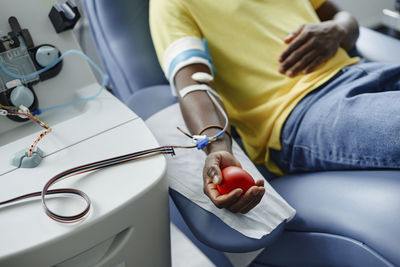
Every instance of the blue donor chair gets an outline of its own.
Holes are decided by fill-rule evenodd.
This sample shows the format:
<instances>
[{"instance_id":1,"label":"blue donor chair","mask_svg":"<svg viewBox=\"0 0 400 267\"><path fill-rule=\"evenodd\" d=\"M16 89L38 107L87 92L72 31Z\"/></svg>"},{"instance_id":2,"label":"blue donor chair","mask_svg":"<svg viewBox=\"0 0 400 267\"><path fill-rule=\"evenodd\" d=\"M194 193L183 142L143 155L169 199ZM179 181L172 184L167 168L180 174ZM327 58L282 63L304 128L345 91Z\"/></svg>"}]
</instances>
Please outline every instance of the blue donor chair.
<instances>
[{"instance_id":1,"label":"blue donor chair","mask_svg":"<svg viewBox=\"0 0 400 267\"><path fill-rule=\"evenodd\" d=\"M357 171L319 172L286 176L273 180L271 184L297 211L295 218L285 225L281 225L271 234L260 239L252 239L244 236L230 228L212 214L200 208L188 199L171 189L171 220L218 266L232 266L224 252L238 253L253 251L265 248L250 265L255 266L400 266L400 171L392 170ZM172 95L156 58L150 35L148 23L148 0L84 0L85 9L100 58L110 78L112 89L117 97L144 119L177 101ZM400 63L400 41L394 39L365 28L361 28L361 35L357 45L360 54L366 59L395 61ZM210 224L215 230L211 235L208 229Z\"/></svg>"}]
</instances>

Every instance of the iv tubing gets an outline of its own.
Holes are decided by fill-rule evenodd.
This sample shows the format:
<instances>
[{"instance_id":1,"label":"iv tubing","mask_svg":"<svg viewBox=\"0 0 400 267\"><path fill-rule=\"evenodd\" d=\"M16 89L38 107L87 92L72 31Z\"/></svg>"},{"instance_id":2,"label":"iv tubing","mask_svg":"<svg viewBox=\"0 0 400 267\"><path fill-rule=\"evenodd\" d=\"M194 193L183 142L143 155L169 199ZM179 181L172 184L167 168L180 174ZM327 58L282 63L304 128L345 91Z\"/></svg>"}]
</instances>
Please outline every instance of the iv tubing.
<instances>
[{"instance_id":1,"label":"iv tubing","mask_svg":"<svg viewBox=\"0 0 400 267\"><path fill-rule=\"evenodd\" d=\"M35 72L25 75L19 75L11 72L5 67L0 60L0 67L4 73L13 78L18 79L26 79L31 78L44 72L50 69L59 63L65 57L71 54L76 54L81 56L86 59L89 64L94 67L94 68L100 75L102 79L101 87L95 95L88 97L76 99L63 104L56 105L41 109L37 109L32 113L36 115L48 111L61 108L78 103L84 101L89 101L94 99L98 97L101 93L105 87L107 82L106 76L97 64L90 58L82 52L78 50L73 49L67 51L64 53L52 63L44 68Z\"/></svg>"}]
</instances>

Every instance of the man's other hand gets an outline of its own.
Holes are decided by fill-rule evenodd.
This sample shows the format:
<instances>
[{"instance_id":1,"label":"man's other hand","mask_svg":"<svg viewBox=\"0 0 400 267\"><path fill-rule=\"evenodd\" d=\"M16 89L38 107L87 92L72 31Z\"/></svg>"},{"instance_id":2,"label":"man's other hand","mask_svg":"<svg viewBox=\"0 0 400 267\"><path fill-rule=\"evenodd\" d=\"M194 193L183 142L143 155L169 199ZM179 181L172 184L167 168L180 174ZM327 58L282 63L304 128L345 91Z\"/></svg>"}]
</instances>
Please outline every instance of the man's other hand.
<instances>
[{"instance_id":1,"label":"man's other hand","mask_svg":"<svg viewBox=\"0 0 400 267\"><path fill-rule=\"evenodd\" d=\"M207 156L203 170L204 192L218 208L225 208L234 213L247 213L257 205L261 200L265 192L264 183L263 179L256 181L256 186L252 186L247 192L243 193L243 190L239 188L234 190L229 193L224 195L220 194L216 186L222 182L222 176L221 169L230 166L234 166L241 167L240 163L235 159L231 153L224 151L219 151L217 152L212 152Z\"/></svg>"},{"instance_id":2,"label":"man's other hand","mask_svg":"<svg viewBox=\"0 0 400 267\"><path fill-rule=\"evenodd\" d=\"M336 54L341 42L346 35L345 29L333 21L328 21L316 24L313 23L301 25L298 29L287 36L283 41L289 45L283 52L278 59L281 64L279 68L280 73L293 77L300 72L306 74L312 72L317 67Z\"/></svg>"}]
</instances>

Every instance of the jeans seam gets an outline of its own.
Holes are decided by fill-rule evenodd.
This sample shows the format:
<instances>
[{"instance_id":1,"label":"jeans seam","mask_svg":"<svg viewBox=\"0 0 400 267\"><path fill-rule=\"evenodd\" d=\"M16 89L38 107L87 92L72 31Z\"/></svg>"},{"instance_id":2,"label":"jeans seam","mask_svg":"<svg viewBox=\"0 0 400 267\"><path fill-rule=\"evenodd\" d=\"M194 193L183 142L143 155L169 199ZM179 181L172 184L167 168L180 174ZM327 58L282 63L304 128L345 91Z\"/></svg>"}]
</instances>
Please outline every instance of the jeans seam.
<instances>
[{"instance_id":1,"label":"jeans seam","mask_svg":"<svg viewBox=\"0 0 400 267\"><path fill-rule=\"evenodd\" d=\"M371 73L369 72L364 68L362 66L354 65L350 67L363 71L365 75L366 74L367 75Z\"/></svg>"},{"instance_id":2,"label":"jeans seam","mask_svg":"<svg viewBox=\"0 0 400 267\"><path fill-rule=\"evenodd\" d=\"M313 154L316 159L327 162L334 163L339 163L349 164L353 166L366 167L365 163L369 162L373 164L368 165L368 167L376 167L385 168L392 167L400 165L400 161L397 161L393 159L388 159L376 157L362 156L358 156L355 158L344 153L338 153L342 156L334 156L332 150L327 153L322 153L317 151L313 151L312 149L307 146L303 145L292 145L293 151L299 149L305 152ZM310 170L313 168L307 168ZM355 165L353 164L359 162Z\"/></svg>"}]
</instances>

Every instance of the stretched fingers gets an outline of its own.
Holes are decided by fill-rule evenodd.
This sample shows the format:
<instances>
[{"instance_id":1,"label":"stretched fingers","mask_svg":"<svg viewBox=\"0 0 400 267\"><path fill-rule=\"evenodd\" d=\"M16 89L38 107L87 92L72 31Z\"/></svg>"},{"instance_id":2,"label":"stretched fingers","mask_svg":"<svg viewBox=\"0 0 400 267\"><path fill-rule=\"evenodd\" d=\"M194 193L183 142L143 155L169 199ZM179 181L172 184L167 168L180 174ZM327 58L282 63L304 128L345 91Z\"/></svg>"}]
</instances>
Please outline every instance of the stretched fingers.
<instances>
[{"instance_id":1,"label":"stretched fingers","mask_svg":"<svg viewBox=\"0 0 400 267\"><path fill-rule=\"evenodd\" d=\"M282 74L286 73L287 75L291 76L289 70L293 68L298 63L306 60L305 57L310 53L316 53L312 39L311 39L309 40L308 40L304 43L296 50L294 50L291 54L287 56L280 66L279 68L279 72L283 73Z\"/></svg>"},{"instance_id":2,"label":"stretched fingers","mask_svg":"<svg viewBox=\"0 0 400 267\"><path fill-rule=\"evenodd\" d=\"M326 59L324 57L320 56L316 57L303 71L304 75L305 74L309 73L313 71L320 65L326 61Z\"/></svg>"},{"instance_id":3,"label":"stretched fingers","mask_svg":"<svg viewBox=\"0 0 400 267\"><path fill-rule=\"evenodd\" d=\"M285 37L284 41L285 43L289 43L293 41L303 30L305 26L305 24L302 25L297 29L291 33L287 36Z\"/></svg>"},{"instance_id":4,"label":"stretched fingers","mask_svg":"<svg viewBox=\"0 0 400 267\"><path fill-rule=\"evenodd\" d=\"M307 42L309 38L309 33L308 35L307 31L304 31L305 26L303 26L302 28L301 26L301 31L296 35L294 35L292 40L288 46L281 54L279 58L279 62L283 62L295 51L305 43Z\"/></svg>"},{"instance_id":5,"label":"stretched fingers","mask_svg":"<svg viewBox=\"0 0 400 267\"><path fill-rule=\"evenodd\" d=\"M316 50L311 50L305 55L286 71L286 73L289 77L293 77L298 73L301 71L305 70L314 60L320 56L320 52Z\"/></svg>"}]
</instances>

